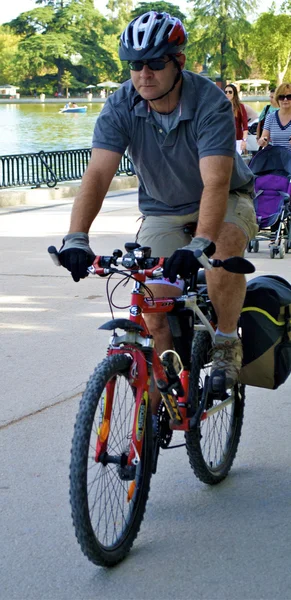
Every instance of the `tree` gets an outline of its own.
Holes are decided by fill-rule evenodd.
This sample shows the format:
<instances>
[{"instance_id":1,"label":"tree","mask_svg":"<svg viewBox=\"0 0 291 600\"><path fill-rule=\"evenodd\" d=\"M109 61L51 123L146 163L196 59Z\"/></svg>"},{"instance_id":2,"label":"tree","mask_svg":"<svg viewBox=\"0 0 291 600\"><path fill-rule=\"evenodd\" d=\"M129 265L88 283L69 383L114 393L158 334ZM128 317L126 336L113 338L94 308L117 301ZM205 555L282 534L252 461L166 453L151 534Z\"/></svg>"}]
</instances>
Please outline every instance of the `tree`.
<instances>
[{"instance_id":1,"label":"tree","mask_svg":"<svg viewBox=\"0 0 291 600\"><path fill-rule=\"evenodd\" d=\"M250 37L249 43L255 57L257 64L259 64L263 75L269 79L275 81L279 84L283 82L291 65L291 42L290 38L291 16L286 14L281 14L277 15L271 10L270 12L261 14L253 26L253 31Z\"/></svg>"},{"instance_id":2,"label":"tree","mask_svg":"<svg viewBox=\"0 0 291 600\"><path fill-rule=\"evenodd\" d=\"M111 48L107 49L104 43L104 37L109 27L107 20L94 7L93 0L38 0L38 3L46 5L21 14L18 18L11 21L10 25L14 32L22 36L19 46L19 59L23 68L23 78L39 76L42 71L43 75L56 69L58 91L63 92L62 80L65 70L71 73L79 82L92 83L92 79L99 79L99 72L109 78L117 77L121 71L120 61L112 53ZM76 65L74 57L78 55L80 59Z\"/></svg>"},{"instance_id":3,"label":"tree","mask_svg":"<svg viewBox=\"0 0 291 600\"><path fill-rule=\"evenodd\" d=\"M135 9L132 12L131 18L137 17L149 11L149 10L153 10L157 12L165 12L179 19L183 22L187 17L182 13L180 9L177 5L161 0L162 1L151 2L150 4L147 2L139 2Z\"/></svg>"},{"instance_id":4,"label":"tree","mask_svg":"<svg viewBox=\"0 0 291 600\"><path fill-rule=\"evenodd\" d=\"M251 31L251 26L246 17L247 13L254 7L248 0L194 0L192 16L188 24L190 43L187 53L189 58L203 63L206 55L210 54L209 63L213 73L217 71L220 75L222 86L224 86L227 78L247 76L250 72L250 68L243 58L247 49L246 42L247 34Z\"/></svg>"},{"instance_id":5,"label":"tree","mask_svg":"<svg viewBox=\"0 0 291 600\"><path fill-rule=\"evenodd\" d=\"M69 87L71 86L73 78L72 74L67 70L65 69L61 79L61 84L64 89L65 89L67 99L69 96Z\"/></svg>"},{"instance_id":6,"label":"tree","mask_svg":"<svg viewBox=\"0 0 291 600\"><path fill-rule=\"evenodd\" d=\"M14 34L8 27L0 26L0 79L2 83L14 84L15 85L19 83L19 79L20 75L19 66L18 62L16 58L17 55L18 45L21 39L20 36Z\"/></svg>"}]
</instances>

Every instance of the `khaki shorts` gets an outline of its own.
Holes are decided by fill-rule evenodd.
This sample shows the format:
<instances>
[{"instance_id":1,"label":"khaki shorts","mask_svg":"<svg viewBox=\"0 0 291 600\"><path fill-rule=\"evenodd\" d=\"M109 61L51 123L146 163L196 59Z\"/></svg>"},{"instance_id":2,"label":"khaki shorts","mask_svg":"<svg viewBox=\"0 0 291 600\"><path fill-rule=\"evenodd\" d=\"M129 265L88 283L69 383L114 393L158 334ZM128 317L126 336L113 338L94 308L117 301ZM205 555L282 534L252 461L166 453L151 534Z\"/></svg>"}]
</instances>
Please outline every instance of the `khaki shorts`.
<instances>
[{"instance_id":1,"label":"khaki shorts","mask_svg":"<svg viewBox=\"0 0 291 600\"><path fill-rule=\"evenodd\" d=\"M195 212L185 215L172 215L150 216L145 216L137 236L136 241L143 246L150 246L152 249L152 256L171 256L176 249L181 248L190 243L192 236L184 233L183 228L187 223L194 223L198 221L199 210ZM224 221L237 225L246 235L246 243L255 237L258 231L255 212L252 198L249 193L234 192L229 195L227 211Z\"/></svg>"}]
</instances>

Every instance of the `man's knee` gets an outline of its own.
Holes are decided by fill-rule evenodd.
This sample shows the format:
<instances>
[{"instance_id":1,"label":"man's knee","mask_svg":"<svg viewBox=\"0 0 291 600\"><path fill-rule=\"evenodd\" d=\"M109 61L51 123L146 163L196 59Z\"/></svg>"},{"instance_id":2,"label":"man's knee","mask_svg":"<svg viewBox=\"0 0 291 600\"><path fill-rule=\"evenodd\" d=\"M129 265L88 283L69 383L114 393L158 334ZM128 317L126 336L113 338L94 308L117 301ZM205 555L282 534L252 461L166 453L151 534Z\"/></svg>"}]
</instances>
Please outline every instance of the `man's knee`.
<instances>
[{"instance_id":1,"label":"man's knee","mask_svg":"<svg viewBox=\"0 0 291 600\"><path fill-rule=\"evenodd\" d=\"M246 235L242 229L236 225L232 223L225 222L222 226L219 236L216 242L216 252L214 257L223 260L232 256L243 256L248 240Z\"/></svg>"},{"instance_id":2,"label":"man's knee","mask_svg":"<svg viewBox=\"0 0 291 600\"><path fill-rule=\"evenodd\" d=\"M146 323L147 326L151 335L154 337L157 335L161 335L165 330L168 331L169 327L167 318L166 314L156 313L157 314L148 315L150 314L144 315L144 316Z\"/></svg>"}]
</instances>

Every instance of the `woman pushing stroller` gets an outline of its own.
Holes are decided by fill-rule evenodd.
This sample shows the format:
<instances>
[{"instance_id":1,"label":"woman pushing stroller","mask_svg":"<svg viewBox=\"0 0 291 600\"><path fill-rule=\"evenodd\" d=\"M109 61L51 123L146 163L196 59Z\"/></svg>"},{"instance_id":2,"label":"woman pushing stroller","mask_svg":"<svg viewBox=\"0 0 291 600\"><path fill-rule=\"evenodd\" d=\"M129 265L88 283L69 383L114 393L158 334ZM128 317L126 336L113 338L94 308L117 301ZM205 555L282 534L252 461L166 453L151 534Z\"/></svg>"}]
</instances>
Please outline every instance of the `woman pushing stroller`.
<instances>
[{"instance_id":1,"label":"woman pushing stroller","mask_svg":"<svg viewBox=\"0 0 291 600\"><path fill-rule=\"evenodd\" d=\"M291 151L291 84L287 83L283 83L275 90L275 99L279 106L279 110L267 115L264 125L264 128L261 136L258 141L258 146L265 147L270 143L274 146L282 146Z\"/></svg>"}]
</instances>

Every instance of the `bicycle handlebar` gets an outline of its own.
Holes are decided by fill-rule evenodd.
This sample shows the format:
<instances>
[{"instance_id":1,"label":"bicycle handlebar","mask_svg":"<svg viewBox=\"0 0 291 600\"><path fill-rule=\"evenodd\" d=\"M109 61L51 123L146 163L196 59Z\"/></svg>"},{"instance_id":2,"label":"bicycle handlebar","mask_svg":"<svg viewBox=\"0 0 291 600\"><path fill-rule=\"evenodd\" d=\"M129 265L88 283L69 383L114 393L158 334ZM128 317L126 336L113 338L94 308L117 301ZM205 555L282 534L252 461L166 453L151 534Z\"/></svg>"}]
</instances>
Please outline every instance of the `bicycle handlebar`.
<instances>
[{"instance_id":1,"label":"bicycle handlebar","mask_svg":"<svg viewBox=\"0 0 291 600\"><path fill-rule=\"evenodd\" d=\"M126 270L145 275L146 277L156 279L163 277L163 266L166 258L160 257L156 258L149 256L149 248L138 247L137 243L131 245L136 247L130 249L124 256L121 250L114 250L112 256L96 256L93 262L92 266L88 267L88 272L92 274L96 274L100 276L105 276L117 271L116 266L122 265ZM223 260L208 258L201 250L196 249L193 254L202 267L207 270L214 268L222 267L229 272L240 274L254 273L255 269L254 265L249 261L239 256L233 257ZM58 250L53 246L49 246L48 251L53 261L57 266L61 266Z\"/></svg>"}]
</instances>

